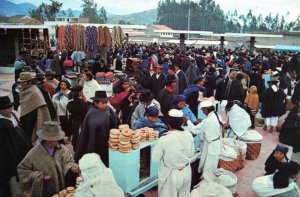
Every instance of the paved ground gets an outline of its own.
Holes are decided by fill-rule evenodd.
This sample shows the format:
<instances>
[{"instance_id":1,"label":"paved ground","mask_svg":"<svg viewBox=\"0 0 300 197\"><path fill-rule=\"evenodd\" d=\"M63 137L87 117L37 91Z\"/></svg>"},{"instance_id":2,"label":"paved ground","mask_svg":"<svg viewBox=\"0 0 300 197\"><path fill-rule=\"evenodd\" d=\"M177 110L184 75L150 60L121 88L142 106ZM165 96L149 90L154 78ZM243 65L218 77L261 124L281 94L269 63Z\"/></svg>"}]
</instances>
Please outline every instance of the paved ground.
<instances>
[{"instance_id":1,"label":"paved ground","mask_svg":"<svg viewBox=\"0 0 300 197\"><path fill-rule=\"evenodd\" d=\"M247 160L247 163L245 167L235 173L238 178L238 194L242 197L256 197L251 190L251 184L253 179L264 174L264 163L266 159L278 143L278 133L276 132L270 133L262 130L262 127L256 127L255 129L263 135L264 139L262 144L261 151L259 157L255 160ZM14 74L0 74L0 96L9 95L11 98L11 87L14 82ZM145 197L156 197L158 191L152 190L145 193ZM300 153L292 155L292 159L300 161ZM281 123L284 120L285 116L280 118ZM298 180L298 186L300 183Z\"/></svg>"}]
</instances>

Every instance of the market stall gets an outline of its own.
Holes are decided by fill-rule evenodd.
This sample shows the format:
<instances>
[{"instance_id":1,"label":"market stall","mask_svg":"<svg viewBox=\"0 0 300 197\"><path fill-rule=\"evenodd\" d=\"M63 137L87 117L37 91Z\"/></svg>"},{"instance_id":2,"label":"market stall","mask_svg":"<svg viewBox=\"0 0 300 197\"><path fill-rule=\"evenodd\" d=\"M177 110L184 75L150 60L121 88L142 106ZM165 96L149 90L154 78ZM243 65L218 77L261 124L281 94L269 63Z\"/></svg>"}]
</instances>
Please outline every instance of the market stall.
<instances>
[{"instance_id":1,"label":"market stall","mask_svg":"<svg viewBox=\"0 0 300 197\"><path fill-rule=\"evenodd\" d=\"M118 150L118 148L113 146L109 150L109 165L113 173L117 183L123 190L126 193L130 196L134 197L140 194L145 192L158 184L157 177L158 173L159 163L152 162L151 156L153 152L155 146L157 142L157 138L151 139L151 133L150 136L150 142L148 137L145 138L145 140L141 140L136 148L129 151ZM197 134L194 138L195 149L195 153L191 160L191 163L195 162L200 156L200 138Z\"/></svg>"}]
</instances>

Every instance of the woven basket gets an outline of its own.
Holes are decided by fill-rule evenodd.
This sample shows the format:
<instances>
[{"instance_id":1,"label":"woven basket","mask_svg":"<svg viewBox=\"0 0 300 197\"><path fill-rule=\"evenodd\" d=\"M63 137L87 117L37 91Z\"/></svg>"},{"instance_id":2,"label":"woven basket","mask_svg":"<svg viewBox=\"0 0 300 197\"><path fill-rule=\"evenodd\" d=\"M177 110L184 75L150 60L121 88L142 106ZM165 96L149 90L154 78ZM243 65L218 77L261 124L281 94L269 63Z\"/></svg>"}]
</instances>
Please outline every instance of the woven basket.
<instances>
[{"instance_id":1,"label":"woven basket","mask_svg":"<svg viewBox=\"0 0 300 197\"><path fill-rule=\"evenodd\" d=\"M237 159L237 170L241 169L245 167L246 153L243 154L238 156Z\"/></svg>"},{"instance_id":2,"label":"woven basket","mask_svg":"<svg viewBox=\"0 0 300 197\"><path fill-rule=\"evenodd\" d=\"M224 160L220 158L219 160L218 167L218 168L222 168L229 171L234 172L237 170L238 165L239 161L239 157L236 158L236 159L229 161Z\"/></svg>"},{"instance_id":3,"label":"woven basket","mask_svg":"<svg viewBox=\"0 0 300 197\"><path fill-rule=\"evenodd\" d=\"M253 160L255 160L258 156L260 152L261 148L261 142L252 143L246 142L247 144L247 146L246 159Z\"/></svg>"}]
</instances>

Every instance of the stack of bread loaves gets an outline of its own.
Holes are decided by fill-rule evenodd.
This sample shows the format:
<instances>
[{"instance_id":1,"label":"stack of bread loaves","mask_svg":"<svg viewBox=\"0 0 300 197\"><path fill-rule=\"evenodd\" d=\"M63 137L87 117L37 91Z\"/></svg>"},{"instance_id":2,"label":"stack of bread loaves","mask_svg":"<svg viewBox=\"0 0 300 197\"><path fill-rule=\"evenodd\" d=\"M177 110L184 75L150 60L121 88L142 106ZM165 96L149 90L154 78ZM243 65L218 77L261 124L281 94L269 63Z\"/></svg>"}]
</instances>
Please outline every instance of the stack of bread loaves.
<instances>
[{"instance_id":1,"label":"stack of bread loaves","mask_svg":"<svg viewBox=\"0 0 300 197\"><path fill-rule=\"evenodd\" d=\"M141 141L147 141L145 140L153 141L157 140L159 136L159 132L154 130L153 128L145 127L140 129L139 128L140 133Z\"/></svg>"},{"instance_id":2,"label":"stack of bread loaves","mask_svg":"<svg viewBox=\"0 0 300 197\"><path fill-rule=\"evenodd\" d=\"M159 136L159 132L153 129L154 128L145 127L134 131L129 128L129 125L125 124L121 125L120 125L118 129L111 129L110 132L108 144L109 144L109 148L116 150L118 150L123 153L128 153L132 151L132 149L138 149L140 145L140 141L143 142L147 140L152 141L153 141L157 140Z\"/></svg>"},{"instance_id":3,"label":"stack of bread loaves","mask_svg":"<svg viewBox=\"0 0 300 197\"><path fill-rule=\"evenodd\" d=\"M139 130L137 130L132 133L131 141L132 147L133 149L137 149L138 148L140 144L140 138L141 140L140 135L140 134Z\"/></svg>"},{"instance_id":4,"label":"stack of bread loaves","mask_svg":"<svg viewBox=\"0 0 300 197\"><path fill-rule=\"evenodd\" d=\"M81 183L83 182L83 178L79 176L79 177L76 178L76 183L75 187L78 188Z\"/></svg>"},{"instance_id":5,"label":"stack of bread loaves","mask_svg":"<svg viewBox=\"0 0 300 197\"><path fill-rule=\"evenodd\" d=\"M60 191L59 194L56 194L51 197L74 197L75 195L75 188L73 187L68 187L65 189Z\"/></svg>"},{"instance_id":6,"label":"stack of bread loaves","mask_svg":"<svg viewBox=\"0 0 300 197\"><path fill-rule=\"evenodd\" d=\"M129 126L124 125L120 125L119 128L121 131L119 137L119 141L118 145L119 151L123 153L127 153L131 151L132 151L131 140L132 134L133 132L130 128L129 130Z\"/></svg>"},{"instance_id":7,"label":"stack of bread loaves","mask_svg":"<svg viewBox=\"0 0 300 197\"><path fill-rule=\"evenodd\" d=\"M118 129L111 129L110 132L108 144L109 144L109 148L116 150L118 149L119 140L120 132Z\"/></svg>"}]
</instances>

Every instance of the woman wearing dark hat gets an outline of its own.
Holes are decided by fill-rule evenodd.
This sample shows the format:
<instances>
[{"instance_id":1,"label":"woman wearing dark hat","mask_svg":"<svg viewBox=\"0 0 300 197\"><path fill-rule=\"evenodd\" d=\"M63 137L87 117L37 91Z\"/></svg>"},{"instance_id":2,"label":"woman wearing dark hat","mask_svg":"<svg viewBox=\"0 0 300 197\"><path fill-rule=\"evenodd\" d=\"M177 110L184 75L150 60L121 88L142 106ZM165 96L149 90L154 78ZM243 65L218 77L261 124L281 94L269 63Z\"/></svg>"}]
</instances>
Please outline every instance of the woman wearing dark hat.
<instances>
[{"instance_id":1,"label":"woman wearing dark hat","mask_svg":"<svg viewBox=\"0 0 300 197\"><path fill-rule=\"evenodd\" d=\"M267 159L265 163L265 171L266 171L265 175L273 174L273 173L282 168L283 163L288 162L287 154L288 152L288 147L284 146L285 145L278 144L276 147Z\"/></svg>"},{"instance_id":2,"label":"woman wearing dark hat","mask_svg":"<svg viewBox=\"0 0 300 197\"><path fill-rule=\"evenodd\" d=\"M72 134L72 140L73 150L75 150L79 134L79 130L87 113L89 105L88 104L85 97L83 95L83 89L81 85L75 85L71 90L71 94L70 92L71 98L67 105L68 118L70 122Z\"/></svg>"},{"instance_id":3,"label":"woman wearing dark hat","mask_svg":"<svg viewBox=\"0 0 300 197\"><path fill-rule=\"evenodd\" d=\"M77 162L84 154L94 152L99 154L104 164L108 167L109 162L108 153L108 145L109 135L110 129L115 128L119 125L119 120L117 116L113 110L108 105L107 107L108 99L105 91L96 91L95 96L91 98L93 101L94 107L89 110L83 122L81 129L82 129L80 134L76 148L74 157Z\"/></svg>"},{"instance_id":4,"label":"woman wearing dark hat","mask_svg":"<svg viewBox=\"0 0 300 197\"><path fill-rule=\"evenodd\" d=\"M166 134L159 139L153 151L152 158L153 162L160 162L158 174L158 197L172 197L176 196L183 197L190 195L191 177L192 176L191 171L190 160L194 153L194 144L192 134L182 128L183 122L184 124L184 119L182 111L175 109L173 109L168 112L168 116L167 123L168 121L169 130Z\"/></svg>"},{"instance_id":5,"label":"woman wearing dark hat","mask_svg":"<svg viewBox=\"0 0 300 197\"><path fill-rule=\"evenodd\" d=\"M64 138L64 132L60 128L58 122L52 121L48 121L43 124L43 126L37 133L40 139L42 139L41 143L31 149L31 150L21 162L18 166L18 173L21 185L21 189L30 196L52 196L68 186L66 182L66 175L71 175L75 178L79 172L78 165L74 161L71 154L66 146L59 144L58 145L58 141Z\"/></svg>"},{"instance_id":6,"label":"woman wearing dark hat","mask_svg":"<svg viewBox=\"0 0 300 197\"><path fill-rule=\"evenodd\" d=\"M294 152L299 152L300 150L300 117L299 112L300 114L300 110L299 106L295 105L294 105L293 109L290 111L283 124L279 134L279 141L282 143L292 146Z\"/></svg>"},{"instance_id":7,"label":"woman wearing dark hat","mask_svg":"<svg viewBox=\"0 0 300 197\"><path fill-rule=\"evenodd\" d=\"M62 80L59 84L59 89L57 89L57 93L52 97L52 101L56 110L57 114L57 120L59 120L61 127L68 139L67 143L70 143L71 141L71 126L68 119L66 108L70 98L70 93L71 93L70 89L70 85L68 81L66 80Z\"/></svg>"},{"instance_id":8,"label":"woman wearing dark hat","mask_svg":"<svg viewBox=\"0 0 300 197\"><path fill-rule=\"evenodd\" d=\"M0 196L11 196L11 190L9 186L9 183L11 179L15 180L17 176L17 166L31 148L31 142L19 124L19 121L12 111L13 104L10 100L8 96L3 96L5 97L0 97L0 126L1 130L0 135L0 190Z\"/></svg>"},{"instance_id":9,"label":"woman wearing dark hat","mask_svg":"<svg viewBox=\"0 0 300 197\"><path fill-rule=\"evenodd\" d=\"M262 93L261 100L262 105L261 106L261 114L262 116L265 120L265 125L262 129L266 131L268 126L270 126L269 132L273 132L273 129L277 126L278 122L278 118L284 114L285 114L286 99L286 95L283 91L282 89L278 88L278 79L275 77L271 77L269 82L269 88L268 88Z\"/></svg>"}]
</instances>

